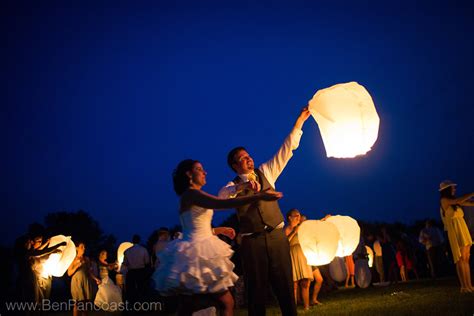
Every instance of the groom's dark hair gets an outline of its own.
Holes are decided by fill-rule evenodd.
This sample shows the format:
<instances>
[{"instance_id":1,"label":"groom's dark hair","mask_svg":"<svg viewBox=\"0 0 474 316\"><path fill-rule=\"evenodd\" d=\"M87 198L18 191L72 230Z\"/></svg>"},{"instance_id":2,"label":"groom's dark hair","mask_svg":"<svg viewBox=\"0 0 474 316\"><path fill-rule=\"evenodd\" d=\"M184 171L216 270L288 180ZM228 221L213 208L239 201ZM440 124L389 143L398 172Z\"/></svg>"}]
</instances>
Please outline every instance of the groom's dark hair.
<instances>
[{"instance_id":1,"label":"groom's dark hair","mask_svg":"<svg viewBox=\"0 0 474 316\"><path fill-rule=\"evenodd\" d=\"M227 158L227 162L230 168L235 172L237 172L233 167L232 165L237 162L234 159L235 154L240 151L242 150L247 151L244 147L240 146L232 149L228 154Z\"/></svg>"}]
</instances>

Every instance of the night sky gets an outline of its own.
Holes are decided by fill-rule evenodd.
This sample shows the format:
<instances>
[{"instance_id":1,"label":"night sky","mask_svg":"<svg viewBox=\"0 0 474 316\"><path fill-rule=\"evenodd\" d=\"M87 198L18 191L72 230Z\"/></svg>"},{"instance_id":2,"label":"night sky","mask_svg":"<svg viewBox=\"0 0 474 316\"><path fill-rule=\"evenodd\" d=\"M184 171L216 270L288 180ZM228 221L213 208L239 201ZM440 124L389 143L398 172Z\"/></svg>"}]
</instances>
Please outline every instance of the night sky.
<instances>
[{"instance_id":1,"label":"night sky","mask_svg":"<svg viewBox=\"0 0 474 316\"><path fill-rule=\"evenodd\" d=\"M474 107L472 94L474 89L474 12L472 4L454 3L382 1L322 4L311 1L260 2L247 1L110 1L105 4L63 1L2 1L0 10L3 44L2 51L1 137L2 143L0 226L2 244L9 244L35 221L41 221L49 212L86 210L98 221L105 232L113 234L121 241L130 239L133 233L140 233L144 239L156 228L178 224L177 198L172 188L171 173L180 160L190 158L200 160L208 172L208 183L203 190L213 194L235 175L226 164L227 151L238 145L246 146L258 165L270 158L290 131L299 112L317 90L339 83L357 81L371 93L381 120L378 139L371 152L356 159L327 159L316 122L310 117L304 127L300 146L277 182L277 189L285 193L280 205L284 213L290 208L297 207L310 218L318 218L327 213L349 215L365 221L410 222L428 217L439 218L438 187L440 180L449 178L458 183L459 194L474 190ZM233 212L225 211L215 215L213 224L218 224Z\"/></svg>"}]
</instances>

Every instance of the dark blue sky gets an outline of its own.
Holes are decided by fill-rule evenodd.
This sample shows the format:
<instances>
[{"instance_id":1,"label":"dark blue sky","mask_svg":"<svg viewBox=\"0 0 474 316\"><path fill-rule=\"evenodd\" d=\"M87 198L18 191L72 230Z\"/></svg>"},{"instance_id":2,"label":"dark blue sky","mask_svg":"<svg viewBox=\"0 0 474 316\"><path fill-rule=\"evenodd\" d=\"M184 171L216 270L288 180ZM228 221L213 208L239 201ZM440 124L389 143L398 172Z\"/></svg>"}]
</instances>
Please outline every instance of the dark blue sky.
<instances>
[{"instance_id":1,"label":"dark blue sky","mask_svg":"<svg viewBox=\"0 0 474 316\"><path fill-rule=\"evenodd\" d=\"M25 231L29 223L42 220L48 212L84 209L97 219L106 233L113 233L122 241L138 231L145 238L157 227L178 224L177 199L172 189L171 172L180 160L190 157L201 161L208 172L208 185L203 189L214 194L234 175L226 164L226 152L238 145L246 146L258 164L267 160L276 150L291 128L300 110L317 90L337 83L356 81L365 86L374 99L381 121L378 141L367 156L348 160L327 159L317 125L312 118L307 121L300 146L276 185L285 195L280 204L283 211L295 206L312 218L328 213L349 214L357 219L408 222L421 218L438 216L438 184L444 177L459 182L459 192L474 190L473 102L471 94L474 86L474 11L472 5L458 3L357 1L332 5L308 1L264 2L257 4L252 1L110 1L107 5L46 1L26 2L6 1L1 4L3 49L1 78L3 82L1 126L2 130L1 210L4 215L0 226L4 242L9 242ZM227 211L215 216L216 225L232 213Z\"/></svg>"}]
</instances>

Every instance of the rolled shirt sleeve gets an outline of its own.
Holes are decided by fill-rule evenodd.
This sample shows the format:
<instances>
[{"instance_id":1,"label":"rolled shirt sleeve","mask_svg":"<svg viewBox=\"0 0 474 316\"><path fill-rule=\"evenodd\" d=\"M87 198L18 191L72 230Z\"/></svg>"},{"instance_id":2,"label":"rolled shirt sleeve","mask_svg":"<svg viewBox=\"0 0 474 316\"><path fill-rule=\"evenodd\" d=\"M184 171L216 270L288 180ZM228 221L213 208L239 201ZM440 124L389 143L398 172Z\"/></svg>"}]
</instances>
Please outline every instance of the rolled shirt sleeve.
<instances>
[{"instance_id":1,"label":"rolled shirt sleeve","mask_svg":"<svg viewBox=\"0 0 474 316\"><path fill-rule=\"evenodd\" d=\"M262 172L273 188L275 188L275 184L278 178L289 161L293 155L293 151L298 148L303 133L301 129L297 128L293 128L290 134L287 136L282 145L277 152L271 159L264 163L259 166L259 170Z\"/></svg>"},{"instance_id":2,"label":"rolled shirt sleeve","mask_svg":"<svg viewBox=\"0 0 474 316\"><path fill-rule=\"evenodd\" d=\"M236 197L236 187L234 182L232 181L231 181L227 183L227 185L220 189L219 194L218 192L218 197L222 199L227 199Z\"/></svg>"}]
</instances>

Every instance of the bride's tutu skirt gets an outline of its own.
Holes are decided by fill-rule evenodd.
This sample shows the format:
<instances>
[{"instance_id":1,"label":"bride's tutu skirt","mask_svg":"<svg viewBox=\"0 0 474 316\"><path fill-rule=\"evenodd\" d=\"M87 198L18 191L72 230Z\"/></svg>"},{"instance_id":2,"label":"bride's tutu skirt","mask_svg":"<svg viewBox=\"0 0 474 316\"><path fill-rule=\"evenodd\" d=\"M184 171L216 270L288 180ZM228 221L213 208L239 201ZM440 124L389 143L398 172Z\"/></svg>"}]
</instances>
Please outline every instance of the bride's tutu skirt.
<instances>
[{"instance_id":1,"label":"bride's tutu skirt","mask_svg":"<svg viewBox=\"0 0 474 316\"><path fill-rule=\"evenodd\" d=\"M171 241L165 249L158 254L160 263L153 276L155 287L162 295L189 294L217 293L222 292L233 286L238 277L233 271L234 265L230 260L233 252L229 245L213 235L197 241L192 239L188 240L184 239Z\"/></svg>"}]
</instances>

